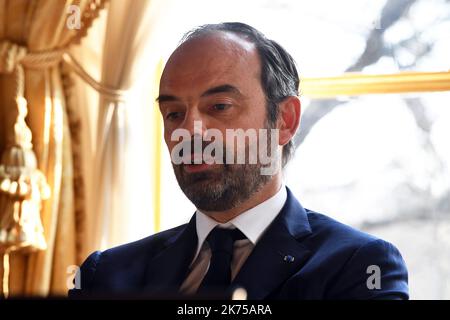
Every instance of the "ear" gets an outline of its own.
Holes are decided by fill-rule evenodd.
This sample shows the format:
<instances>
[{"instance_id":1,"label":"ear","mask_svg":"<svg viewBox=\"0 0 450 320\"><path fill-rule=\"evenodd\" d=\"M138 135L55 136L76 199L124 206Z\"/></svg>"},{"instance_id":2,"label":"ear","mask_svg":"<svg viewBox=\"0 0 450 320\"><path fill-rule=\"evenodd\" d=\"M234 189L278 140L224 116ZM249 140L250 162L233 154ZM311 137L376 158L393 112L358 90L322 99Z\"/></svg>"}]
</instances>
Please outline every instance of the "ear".
<instances>
[{"instance_id":1,"label":"ear","mask_svg":"<svg viewBox=\"0 0 450 320\"><path fill-rule=\"evenodd\" d=\"M301 106L300 99L296 96L289 96L282 101L278 104L279 110L279 117L277 123L277 127L279 130L279 145L282 146L286 145L294 136L299 127L301 114Z\"/></svg>"}]
</instances>

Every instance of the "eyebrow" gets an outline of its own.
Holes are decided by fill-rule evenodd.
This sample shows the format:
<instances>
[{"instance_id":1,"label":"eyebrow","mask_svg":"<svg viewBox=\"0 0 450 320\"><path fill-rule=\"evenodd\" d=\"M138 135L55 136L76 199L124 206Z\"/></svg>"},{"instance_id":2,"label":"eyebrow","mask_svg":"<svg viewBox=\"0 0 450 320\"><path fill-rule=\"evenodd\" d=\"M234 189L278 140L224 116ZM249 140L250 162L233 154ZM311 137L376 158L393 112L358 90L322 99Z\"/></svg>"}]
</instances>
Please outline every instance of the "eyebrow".
<instances>
[{"instance_id":1,"label":"eyebrow","mask_svg":"<svg viewBox=\"0 0 450 320\"><path fill-rule=\"evenodd\" d=\"M223 85L222 85L211 88L205 91L201 96L202 97L203 97L216 94L219 93L233 93L238 95L242 95L240 91L234 86L227 84Z\"/></svg>"},{"instance_id":2,"label":"eyebrow","mask_svg":"<svg viewBox=\"0 0 450 320\"><path fill-rule=\"evenodd\" d=\"M172 95L168 95L162 94L163 95L159 95L156 99L157 102L161 103L162 102L166 102L179 101L181 100L177 97Z\"/></svg>"},{"instance_id":3,"label":"eyebrow","mask_svg":"<svg viewBox=\"0 0 450 320\"><path fill-rule=\"evenodd\" d=\"M204 97L212 95L219 93L233 93L241 96L243 94L234 86L229 84L225 84L223 85L217 86L209 89L202 93L200 97ZM173 95L161 94L156 99L156 101L160 103L163 102L167 102L180 101L181 99Z\"/></svg>"}]
</instances>

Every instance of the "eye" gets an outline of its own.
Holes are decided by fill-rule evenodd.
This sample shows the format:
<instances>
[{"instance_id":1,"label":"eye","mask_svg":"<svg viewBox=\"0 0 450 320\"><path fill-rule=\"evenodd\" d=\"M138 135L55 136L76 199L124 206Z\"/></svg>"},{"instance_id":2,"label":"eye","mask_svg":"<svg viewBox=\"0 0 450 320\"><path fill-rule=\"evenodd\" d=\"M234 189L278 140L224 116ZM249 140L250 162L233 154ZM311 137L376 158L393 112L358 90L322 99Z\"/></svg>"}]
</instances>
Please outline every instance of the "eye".
<instances>
[{"instance_id":1,"label":"eye","mask_svg":"<svg viewBox=\"0 0 450 320\"><path fill-rule=\"evenodd\" d=\"M220 104L216 104L212 106L213 109L217 111L223 111L228 109L233 105L229 104L225 104L224 103Z\"/></svg>"},{"instance_id":2,"label":"eye","mask_svg":"<svg viewBox=\"0 0 450 320\"><path fill-rule=\"evenodd\" d=\"M166 115L166 119L169 120L175 120L181 117L182 116L182 112L170 112Z\"/></svg>"}]
</instances>

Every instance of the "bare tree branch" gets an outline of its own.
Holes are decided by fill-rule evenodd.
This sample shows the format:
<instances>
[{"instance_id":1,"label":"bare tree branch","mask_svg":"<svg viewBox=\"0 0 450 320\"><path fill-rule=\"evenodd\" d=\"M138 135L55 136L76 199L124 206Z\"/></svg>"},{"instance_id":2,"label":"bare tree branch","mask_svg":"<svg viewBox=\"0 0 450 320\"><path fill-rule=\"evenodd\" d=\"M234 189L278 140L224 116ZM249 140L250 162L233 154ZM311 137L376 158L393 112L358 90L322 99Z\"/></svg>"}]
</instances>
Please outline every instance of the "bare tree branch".
<instances>
[{"instance_id":1,"label":"bare tree branch","mask_svg":"<svg viewBox=\"0 0 450 320\"><path fill-rule=\"evenodd\" d=\"M391 0L386 3L381 12L380 21L379 25L372 29L366 42L366 46L364 51L357 61L351 66L347 68L346 72L352 72L361 71L364 67L376 63L380 58L386 54L386 50L387 48L383 38L385 31L388 29L404 16L409 10L411 6L417 0Z\"/></svg>"},{"instance_id":2,"label":"bare tree branch","mask_svg":"<svg viewBox=\"0 0 450 320\"><path fill-rule=\"evenodd\" d=\"M371 32L366 42L365 50L353 65L349 66L345 72L353 72L360 71L365 67L376 63L381 57L387 53L386 45L383 40L383 33L408 12L410 7L417 0L388 0L381 12L379 28L374 28ZM294 140L295 147L298 147L305 139L318 121L344 102L334 99L328 99L326 100L316 100L312 101L308 108L303 114L301 128L298 132Z\"/></svg>"}]
</instances>

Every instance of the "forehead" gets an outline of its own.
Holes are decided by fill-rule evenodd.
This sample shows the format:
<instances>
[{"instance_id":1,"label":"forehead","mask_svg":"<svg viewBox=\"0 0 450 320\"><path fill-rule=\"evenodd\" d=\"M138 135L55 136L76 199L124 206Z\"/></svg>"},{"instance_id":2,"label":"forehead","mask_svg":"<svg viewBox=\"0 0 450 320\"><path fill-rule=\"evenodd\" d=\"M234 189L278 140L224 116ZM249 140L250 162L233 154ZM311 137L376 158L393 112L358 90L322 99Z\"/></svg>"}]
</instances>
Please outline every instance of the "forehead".
<instances>
[{"instance_id":1,"label":"forehead","mask_svg":"<svg viewBox=\"0 0 450 320\"><path fill-rule=\"evenodd\" d=\"M189 40L176 49L167 63L161 79L160 88L160 93L174 93L174 91L180 94L204 90L216 85L221 85L226 83L244 87L260 82L260 61L257 50L255 45L247 40L239 36L232 33L222 32L213 32L213 33L205 35Z\"/></svg>"}]
</instances>

